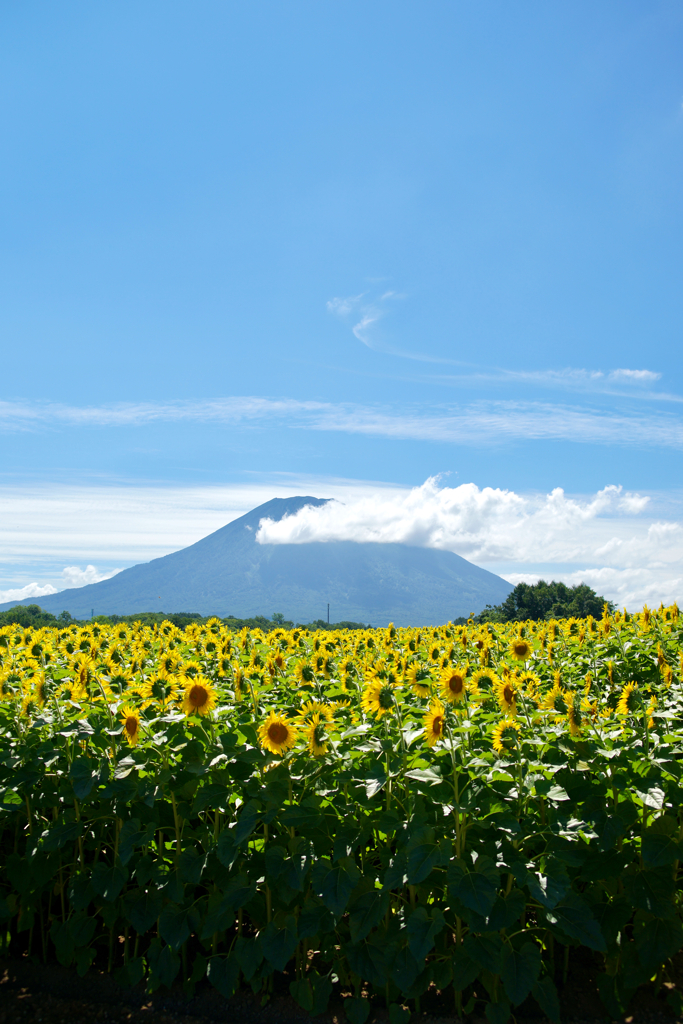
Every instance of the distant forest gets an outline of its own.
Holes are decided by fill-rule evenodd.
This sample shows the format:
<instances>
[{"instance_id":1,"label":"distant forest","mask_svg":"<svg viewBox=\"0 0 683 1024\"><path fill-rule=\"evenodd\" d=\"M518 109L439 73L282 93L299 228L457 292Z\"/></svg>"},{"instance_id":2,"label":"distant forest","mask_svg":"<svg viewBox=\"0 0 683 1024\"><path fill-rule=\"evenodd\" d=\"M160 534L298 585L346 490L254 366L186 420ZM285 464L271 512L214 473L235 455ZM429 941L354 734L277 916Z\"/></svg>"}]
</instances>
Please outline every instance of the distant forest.
<instances>
[{"instance_id":1,"label":"distant forest","mask_svg":"<svg viewBox=\"0 0 683 1024\"><path fill-rule=\"evenodd\" d=\"M191 623L204 624L216 616L202 616L194 612L181 613L147 612L128 615L100 615L84 620L74 619L67 610L56 616L46 611L36 604L18 605L0 614L0 626L17 624L23 627L59 627L75 625L84 625L94 622L110 625L139 622L145 625L159 624L164 621L169 621L180 628L184 628ZM278 628L291 629L295 626L312 630L331 629L363 629L372 627L363 623L348 621L329 623L325 620L319 619L307 624L296 623L285 619L281 613L276 613L270 618L259 616L244 619L228 616L219 619L229 628L238 631L244 628L252 629L259 628L265 632Z\"/></svg>"}]
</instances>

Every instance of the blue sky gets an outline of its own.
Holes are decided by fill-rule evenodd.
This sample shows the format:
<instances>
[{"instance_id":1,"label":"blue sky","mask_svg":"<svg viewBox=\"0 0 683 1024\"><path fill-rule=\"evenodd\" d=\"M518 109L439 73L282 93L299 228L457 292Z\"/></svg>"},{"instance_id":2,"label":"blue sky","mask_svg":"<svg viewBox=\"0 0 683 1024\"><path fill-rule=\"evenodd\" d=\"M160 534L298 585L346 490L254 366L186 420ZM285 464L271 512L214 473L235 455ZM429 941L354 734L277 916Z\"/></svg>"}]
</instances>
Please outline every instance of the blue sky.
<instances>
[{"instance_id":1,"label":"blue sky","mask_svg":"<svg viewBox=\"0 0 683 1024\"><path fill-rule=\"evenodd\" d=\"M551 556L541 532L537 550L485 552L451 537L458 550L515 579L531 574L642 573L637 595L600 576L613 595L670 599L683 591L680 488L683 439L681 360L683 238L683 6L670 2L440 2L162 2L57 5L29 0L0 10L1 189L0 231L1 437L0 595L65 583L65 565L102 574L181 545L276 493L332 494L350 502L371 493L398 498L440 473L443 486L510 491L538 509L556 487L593 509L601 540L586 548L581 526ZM666 537L642 564L609 556L604 545L631 550L644 529ZM650 502L593 506L593 496L613 484ZM108 509L122 530L92 512Z\"/></svg>"}]
</instances>

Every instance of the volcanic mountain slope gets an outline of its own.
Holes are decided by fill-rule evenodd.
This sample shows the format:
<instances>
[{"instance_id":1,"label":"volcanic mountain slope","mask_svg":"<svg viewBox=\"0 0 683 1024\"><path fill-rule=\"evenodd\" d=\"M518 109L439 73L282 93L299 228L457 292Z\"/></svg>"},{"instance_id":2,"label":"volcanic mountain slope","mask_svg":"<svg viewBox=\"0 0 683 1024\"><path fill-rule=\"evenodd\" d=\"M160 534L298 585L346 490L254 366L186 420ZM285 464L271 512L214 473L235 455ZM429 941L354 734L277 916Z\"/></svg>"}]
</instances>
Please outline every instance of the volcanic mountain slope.
<instances>
[{"instance_id":1,"label":"volcanic mountain slope","mask_svg":"<svg viewBox=\"0 0 683 1024\"><path fill-rule=\"evenodd\" d=\"M187 548L125 570L105 581L43 597L26 599L20 604L39 603L45 610L58 614L65 609L78 618L88 618L94 608L95 614L131 614L162 609L166 613L188 611L208 615L247 617L283 612L285 618L302 623L326 617L329 601L331 621L353 620L378 625L428 625L442 623L503 601L512 588L505 580L451 552L399 544L336 542L277 545L261 545L254 540L261 518L280 519L307 505L321 506L327 500L305 496L270 500ZM0 607L5 610L18 602L11 602Z\"/></svg>"}]
</instances>

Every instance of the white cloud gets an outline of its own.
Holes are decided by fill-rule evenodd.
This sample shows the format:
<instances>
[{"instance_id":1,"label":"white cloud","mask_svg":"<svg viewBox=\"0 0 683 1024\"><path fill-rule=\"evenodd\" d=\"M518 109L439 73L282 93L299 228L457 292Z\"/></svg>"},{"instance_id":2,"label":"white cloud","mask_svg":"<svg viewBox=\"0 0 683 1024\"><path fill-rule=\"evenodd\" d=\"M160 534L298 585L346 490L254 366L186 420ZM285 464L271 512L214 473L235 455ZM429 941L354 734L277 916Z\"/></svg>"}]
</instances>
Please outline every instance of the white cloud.
<instances>
[{"instance_id":1,"label":"white cloud","mask_svg":"<svg viewBox=\"0 0 683 1024\"><path fill-rule=\"evenodd\" d=\"M646 447L651 446L683 448L683 420L670 414L627 414L579 406L517 401L480 401L467 404L455 403L427 409L419 406L398 412L387 408L287 399L273 399L247 396L194 402L127 403L90 407L78 407L47 403L0 402L0 425L11 430L35 430L42 426L92 427L141 426L155 422L242 423L247 425L267 422L291 428L359 434L432 442L483 446L534 440L564 440L580 443Z\"/></svg>"},{"instance_id":2,"label":"white cloud","mask_svg":"<svg viewBox=\"0 0 683 1024\"><path fill-rule=\"evenodd\" d=\"M636 370L630 369L616 369L610 373L610 378L618 381L638 383L653 383L660 379L663 374L645 369Z\"/></svg>"},{"instance_id":3,"label":"white cloud","mask_svg":"<svg viewBox=\"0 0 683 1024\"><path fill-rule=\"evenodd\" d=\"M120 569L114 569L107 572L99 572L94 565L88 564L85 569L81 569L77 566L67 566L62 571L62 576L64 580L64 584L63 589L67 589L81 587L99 582L111 578L122 570Z\"/></svg>"},{"instance_id":4,"label":"white cloud","mask_svg":"<svg viewBox=\"0 0 683 1024\"><path fill-rule=\"evenodd\" d=\"M0 590L0 605L12 601L19 601L29 598L37 598L60 592L64 590L80 587L111 578L122 570L116 569L100 573L94 565L87 565L84 570L76 566L66 566L61 573L61 579L57 586L50 583L44 584L32 582L22 587Z\"/></svg>"},{"instance_id":5,"label":"white cloud","mask_svg":"<svg viewBox=\"0 0 683 1024\"><path fill-rule=\"evenodd\" d=\"M683 550L683 499L677 491L648 496L629 493L614 485L588 496L569 496L559 489L547 494L523 494L471 484L442 488L434 479L415 489L380 482L282 475L223 487L157 487L130 485L79 487L25 485L0 488L0 548L3 554L0 603L45 595L107 577L123 566L144 562L187 546L271 498L306 494L337 499L334 504L261 529L260 540L287 542L344 538L391 541L450 549L512 581L526 576L586 581L605 596L633 608L675 598L683 605Z\"/></svg>"},{"instance_id":6,"label":"white cloud","mask_svg":"<svg viewBox=\"0 0 683 1024\"><path fill-rule=\"evenodd\" d=\"M678 522L644 519L649 497L625 492L613 484L587 498L568 497L560 487L545 495L521 495L511 491L466 484L455 487L440 487L437 479L430 479L420 487L397 495L367 495L344 504L334 502L322 507L309 507L279 522L263 519L256 537L260 543L303 543L317 541L350 540L364 542L392 542L451 550L477 564L485 565L512 581L534 575L524 566L545 566L534 578L550 573L557 576L599 580L606 597L639 605L661 589L667 600L683 576L683 530ZM568 566L581 565L580 572Z\"/></svg>"},{"instance_id":7,"label":"white cloud","mask_svg":"<svg viewBox=\"0 0 683 1024\"><path fill-rule=\"evenodd\" d=\"M20 601L29 598L35 598L52 594L57 593L57 588L49 584L43 585L34 582L20 588L12 588L5 590L0 590L0 605L12 601Z\"/></svg>"}]
</instances>

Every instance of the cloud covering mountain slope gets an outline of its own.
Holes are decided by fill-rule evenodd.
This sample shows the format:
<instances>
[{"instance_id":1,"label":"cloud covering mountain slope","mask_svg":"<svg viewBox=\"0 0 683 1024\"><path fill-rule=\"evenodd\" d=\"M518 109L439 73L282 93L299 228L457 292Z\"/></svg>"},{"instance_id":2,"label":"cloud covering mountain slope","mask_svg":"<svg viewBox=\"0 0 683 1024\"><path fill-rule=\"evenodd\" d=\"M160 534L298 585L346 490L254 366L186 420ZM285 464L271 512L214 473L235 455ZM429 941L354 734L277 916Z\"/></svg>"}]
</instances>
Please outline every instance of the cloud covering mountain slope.
<instances>
[{"instance_id":1,"label":"cloud covering mountain slope","mask_svg":"<svg viewBox=\"0 0 683 1024\"><path fill-rule=\"evenodd\" d=\"M443 622L502 601L512 588L508 582L451 552L399 543L359 542L348 540L306 543L258 543L256 538L262 519L278 522L305 507L325 505L326 499L302 496L283 499L274 498L185 549L125 570L101 582L39 598L41 606L56 614L65 609L78 618L92 614L133 614L149 610L186 611L243 617L281 612L288 618L305 622L326 616L328 601L332 621L351 620L381 625L393 620L398 624L424 625Z\"/></svg>"}]
</instances>

